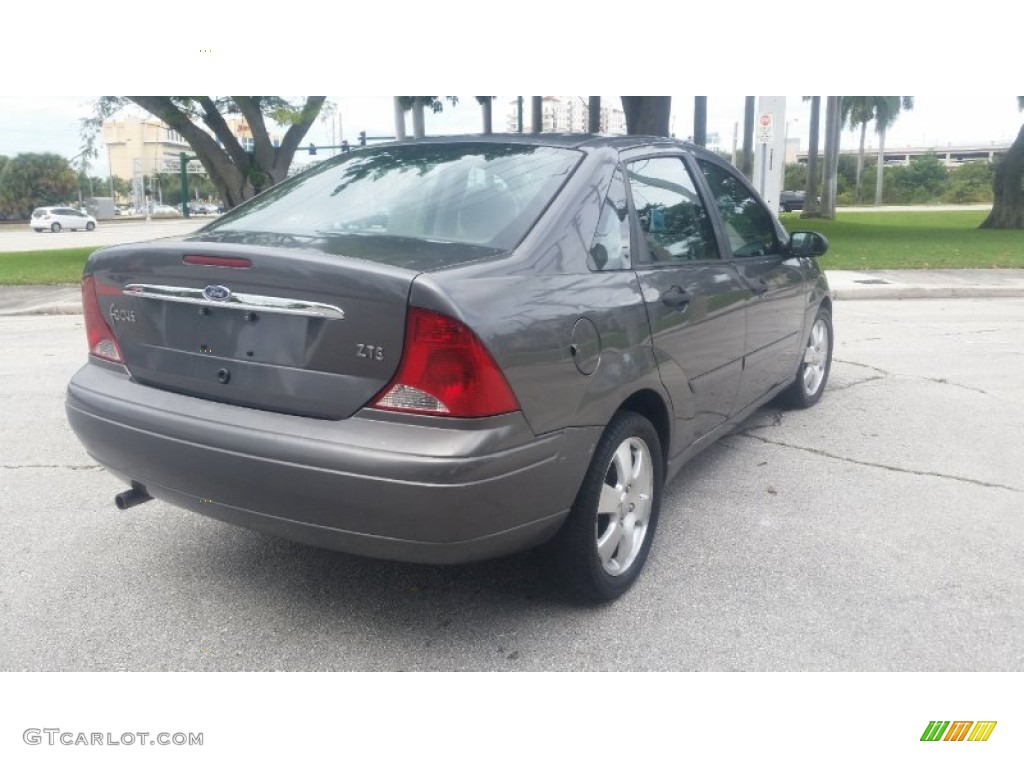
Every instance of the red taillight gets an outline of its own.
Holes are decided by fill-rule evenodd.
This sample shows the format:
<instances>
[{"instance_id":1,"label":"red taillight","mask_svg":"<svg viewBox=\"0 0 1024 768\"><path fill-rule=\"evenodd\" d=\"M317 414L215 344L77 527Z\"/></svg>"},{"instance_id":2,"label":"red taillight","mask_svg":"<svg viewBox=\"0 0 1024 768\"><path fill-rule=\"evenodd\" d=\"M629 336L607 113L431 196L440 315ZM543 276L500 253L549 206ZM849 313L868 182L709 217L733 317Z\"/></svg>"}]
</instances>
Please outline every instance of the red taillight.
<instances>
[{"instance_id":1,"label":"red taillight","mask_svg":"<svg viewBox=\"0 0 1024 768\"><path fill-rule=\"evenodd\" d=\"M519 405L504 376L489 353L477 337L459 321L428 310L412 307L408 313L406 335L403 356L396 375L373 404L375 408L398 411L455 417L485 417L518 410Z\"/></svg>"},{"instance_id":2,"label":"red taillight","mask_svg":"<svg viewBox=\"0 0 1024 768\"><path fill-rule=\"evenodd\" d=\"M115 337L111 329L103 317L96 292L95 278L87 275L82 282L83 315L86 329L89 350L90 354L103 359L123 364L123 358Z\"/></svg>"}]
</instances>

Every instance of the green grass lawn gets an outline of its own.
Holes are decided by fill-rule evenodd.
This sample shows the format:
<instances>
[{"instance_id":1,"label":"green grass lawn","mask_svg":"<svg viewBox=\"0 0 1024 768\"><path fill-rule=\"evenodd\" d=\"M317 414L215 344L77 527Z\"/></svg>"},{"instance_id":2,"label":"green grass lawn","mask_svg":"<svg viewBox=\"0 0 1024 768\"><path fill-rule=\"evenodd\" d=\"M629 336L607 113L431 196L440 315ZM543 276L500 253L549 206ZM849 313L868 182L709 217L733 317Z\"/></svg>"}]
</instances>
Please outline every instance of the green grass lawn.
<instances>
[{"instance_id":1,"label":"green grass lawn","mask_svg":"<svg viewBox=\"0 0 1024 768\"><path fill-rule=\"evenodd\" d=\"M987 211L913 211L845 212L840 209L837 220L801 219L799 213L782 214L781 219L788 230L809 229L819 231L829 239L831 249L820 261L824 269L874 270L881 269L1024 268L1024 230L977 230ZM0 253L0 285L53 284L79 282L86 258L96 248L84 247L64 250L45 250L15 253Z\"/></svg>"},{"instance_id":2,"label":"green grass lawn","mask_svg":"<svg viewBox=\"0 0 1024 768\"><path fill-rule=\"evenodd\" d=\"M911 211L845 212L840 209L835 220L801 219L799 213L782 214L780 218L790 232L802 229L820 231L830 242L829 252L819 260L824 269L874 270L882 269L1024 268L1024 230L981 230L977 228L987 215L987 211Z\"/></svg>"},{"instance_id":3,"label":"green grass lawn","mask_svg":"<svg viewBox=\"0 0 1024 768\"><path fill-rule=\"evenodd\" d=\"M94 246L60 250L44 250L8 253L0 253L0 285L30 285L76 283L80 281L86 258L97 248Z\"/></svg>"}]
</instances>

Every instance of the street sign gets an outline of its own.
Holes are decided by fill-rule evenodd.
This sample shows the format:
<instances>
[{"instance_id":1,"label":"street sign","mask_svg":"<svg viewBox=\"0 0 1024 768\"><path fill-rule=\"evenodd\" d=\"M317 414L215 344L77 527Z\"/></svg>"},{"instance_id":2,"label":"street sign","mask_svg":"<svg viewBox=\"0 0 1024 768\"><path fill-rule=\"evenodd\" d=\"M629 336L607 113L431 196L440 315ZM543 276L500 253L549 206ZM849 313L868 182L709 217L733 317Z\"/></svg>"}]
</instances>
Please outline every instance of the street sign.
<instances>
[{"instance_id":1,"label":"street sign","mask_svg":"<svg viewBox=\"0 0 1024 768\"><path fill-rule=\"evenodd\" d=\"M771 143L774 139L774 115L770 113L764 113L759 116L757 125L756 138L758 143Z\"/></svg>"},{"instance_id":2,"label":"street sign","mask_svg":"<svg viewBox=\"0 0 1024 768\"><path fill-rule=\"evenodd\" d=\"M162 158L162 173L180 173L180 160L172 158ZM187 173L196 174L205 174L205 169L199 161L194 160L187 163Z\"/></svg>"}]
</instances>

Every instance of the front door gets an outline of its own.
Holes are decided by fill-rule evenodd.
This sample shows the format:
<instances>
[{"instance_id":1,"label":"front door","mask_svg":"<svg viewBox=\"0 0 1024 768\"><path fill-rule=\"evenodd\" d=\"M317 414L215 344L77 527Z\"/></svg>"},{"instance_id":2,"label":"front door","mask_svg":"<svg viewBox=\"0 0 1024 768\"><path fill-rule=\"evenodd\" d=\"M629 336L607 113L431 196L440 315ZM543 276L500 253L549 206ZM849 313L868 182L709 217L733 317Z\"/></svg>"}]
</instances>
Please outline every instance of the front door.
<instances>
[{"instance_id":1,"label":"front door","mask_svg":"<svg viewBox=\"0 0 1024 768\"><path fill-rule=\"evenodd\" d=\"M786 255L772 216L743 179L723 164L701 158L697 163L705 178L721 218L727 243L734 264L750 291L747 307L743 378L737 402L738 409L749 405L776 386L793 378L802 348L802 326L807 298L799 259Z\"/></svg>"}]
</instances>

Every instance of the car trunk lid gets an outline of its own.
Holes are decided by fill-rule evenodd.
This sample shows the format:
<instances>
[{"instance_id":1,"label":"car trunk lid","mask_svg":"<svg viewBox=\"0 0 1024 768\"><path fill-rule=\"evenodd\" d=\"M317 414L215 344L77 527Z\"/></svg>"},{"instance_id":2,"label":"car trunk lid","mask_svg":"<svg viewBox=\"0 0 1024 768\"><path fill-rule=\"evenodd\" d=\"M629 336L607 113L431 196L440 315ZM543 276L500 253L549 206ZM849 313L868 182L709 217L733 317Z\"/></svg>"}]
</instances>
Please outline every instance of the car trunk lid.
<instances>
[{"instance_id":1,"label":"car trunk lid","mask_svg":"<svg viewBox=\"0 0 1024 768\"><path fill-rule=\"evenodd\" d=\"M418 272L400 267L313 251L183 240L117 247L93 254L86 273L93 276L101 313L114 333L131 376L142 384L243 406L330 419L344 419L366 404L389 382L401 358L409 289Z\"/></svg>"}]
</instances>

